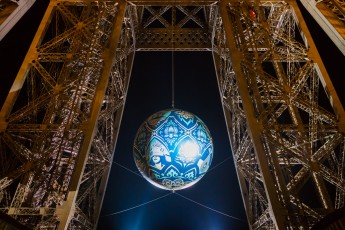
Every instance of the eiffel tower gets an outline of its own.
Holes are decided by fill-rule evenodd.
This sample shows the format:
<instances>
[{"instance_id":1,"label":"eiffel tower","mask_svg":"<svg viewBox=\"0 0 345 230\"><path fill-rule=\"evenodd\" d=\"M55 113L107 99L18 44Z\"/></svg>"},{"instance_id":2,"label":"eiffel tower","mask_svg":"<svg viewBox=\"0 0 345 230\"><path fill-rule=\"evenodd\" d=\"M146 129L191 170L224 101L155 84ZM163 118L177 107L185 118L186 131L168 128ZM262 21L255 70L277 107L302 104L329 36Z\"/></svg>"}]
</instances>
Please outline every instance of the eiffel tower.
<instances>
[{"instance_id":1,"label":"eiffel tower","mask_svg":"<svg viewBox=\"0 0 345 230\"><path fill-rule=\"evenodd\" d=\"M344 207L345 197L345 114L344 109L312 39L296 1L288 0L248 1L226 0L215 1L207 0L132 0L51 0L48 6L27 54L0 110L0 210L25 227L38 229L95 229L99 218L126 98L135 52L164 50L209 51L213 55L221 100L248 223L251 229L310 229L327 215ZM310 12L322 26L332 28L326 33L344 54L344 4L337 0L329 0L320 2L304 1ZM318 205L308 203L301 194L306 188L318 198Z\"/></svg>"}]
</instances>

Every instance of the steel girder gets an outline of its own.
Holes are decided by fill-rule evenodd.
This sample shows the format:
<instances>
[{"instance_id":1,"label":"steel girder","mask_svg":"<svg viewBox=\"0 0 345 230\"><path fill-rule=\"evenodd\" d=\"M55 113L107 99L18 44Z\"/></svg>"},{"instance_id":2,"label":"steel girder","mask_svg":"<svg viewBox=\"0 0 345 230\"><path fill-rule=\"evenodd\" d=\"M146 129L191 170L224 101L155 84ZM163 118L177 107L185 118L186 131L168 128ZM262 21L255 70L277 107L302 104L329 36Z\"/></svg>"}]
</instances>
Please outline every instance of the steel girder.
<instances>
[{"instance_id":1,"label":"steel girder","mask_svg":"<svg viewBox=\"0 0 345 230\"><path fill-rule=\"evenodd\" d=\"M0 134L1 162L7 162L1 168L1 209L27 226L42 229L93 229L96 225L113 155L129 79L134 52L134 42L132 24L128 16L130 9L125 12L125 1L51 1L32 44L0 113L1 130Z\"/></svg>"},{"instance_id":2,"label":"steel girder","mask_svg":"<svg viewBox=\"0 0 345 230\"><path fill-rule=\"evenodd\" d=\"M308 11L331 39L341 52L345 55L345 0L317 0L319 1L311 0L301 0L301 2Z\"/></svg>"},{"instance_id":3,"label":"steel girder","mask_svg":"<svg viewBox=\"0 0 345 230\"><path fill-rule=\"evenodd\" d=\"M308 228L332 210L343 207L345 194L344 169L344 111L321 61L295 2L277 1L153 1L73 0L56 0L51 2L31 46L0 113L0 154L2 165L0 169L1 210L27 225L40 229L92 229L96 227L115 147L128 85L135 50L207 50L213 52L222 102L235 163L249 224L252 229ZM305 196L307 190L319 197L317 206Z\"/></svg>"},{"instance_id":4,"label":"steel girder","mask_svg":"<svg viewBox=\"0 0 345 230\"><path fill-rule=\"evenodd\" d=\"M232 149L249 223L252 229L309 229L326 214L344 205L344 143L344 111L315 48L311 37L303 21L296 3L292 1L254 2L221 1L220 14L213 32L214 53L220 92L229 133ZM306 194L317 194L316 202Z\"/></svg>"},{"instance_id":5,"label":"steel girder","mask_svg":"<svg viewBox=\"0 0 345 230\"><path fill-rule=\"evenodd\" d=\"M5 37L7 33L11 30L22 17L31 7L35 2L37 0L2 0L4 1L0 1L0 41Z\"/></svg>"}]
</instances>

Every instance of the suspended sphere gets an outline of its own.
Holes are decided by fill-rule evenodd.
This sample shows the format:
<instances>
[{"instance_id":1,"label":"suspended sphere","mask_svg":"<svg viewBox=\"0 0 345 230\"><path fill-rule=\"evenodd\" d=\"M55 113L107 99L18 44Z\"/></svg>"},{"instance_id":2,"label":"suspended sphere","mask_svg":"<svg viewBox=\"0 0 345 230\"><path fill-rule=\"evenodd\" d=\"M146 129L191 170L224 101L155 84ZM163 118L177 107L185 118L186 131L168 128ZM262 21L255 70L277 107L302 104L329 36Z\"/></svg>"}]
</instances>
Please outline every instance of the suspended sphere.
<instances>
[{"instance_id":1,"label":"suspended sphere","mask_svg":"<svg viewBox=\"0 0 345 230\"><path fill-rule=\"evenodd\" d=\"M144 178L154 185L160 188L170 190L180 190L192 186L203 177L209 168L212 160L213 152L213 143L208 129L201 119L189 112L176 109L168 109L156 113L150 116L139 128L134 141L133 152L136 165Z\"/></svg>"}]
</instances>

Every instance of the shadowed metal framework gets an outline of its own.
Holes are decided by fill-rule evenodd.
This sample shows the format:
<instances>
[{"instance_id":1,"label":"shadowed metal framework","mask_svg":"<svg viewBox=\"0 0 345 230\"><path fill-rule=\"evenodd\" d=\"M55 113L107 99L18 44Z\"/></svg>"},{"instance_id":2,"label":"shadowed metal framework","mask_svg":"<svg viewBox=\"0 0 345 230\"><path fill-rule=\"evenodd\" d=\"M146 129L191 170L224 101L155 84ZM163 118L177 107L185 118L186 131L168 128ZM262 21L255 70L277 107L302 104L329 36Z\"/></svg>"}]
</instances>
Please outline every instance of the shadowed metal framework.
<instances>
[{"instance_id":1,"label":"shadowed metal framework","mask_svg":"<svg viewBox=\"0 0 345 230\"><path fill-rule=\"evenodd\" d=\"M37 0L1 0L0 3L0 42L5 36L14 26L21 18L30 8L34 3Z\"/></svg>"},{"instance_id":2,"label":"shadowed metal framework","mask_svg":"<svg viewBox=\"0 0 345 230\"><path fill-rule=\"evenodd\" d=\"M27 226L39 229L92 229L96 228L110 169L125 101L135 51L166 50L209 51L213 53L220 95L249 226L253 229L309 229L325 215L344 206L345 190L344 167L345 155L345 113L317 51L295 1L237 1L233 0L211 1L180 1L158 0L126 1L55 0L50 3L32 44L1 110L0 116L0 209Z\"/></svg>"},{"instance_id":3,"label":"shadowed metal framework","mask_svg":"<svg viewBox=\"0 0 345 230\"><path fill-rule=\"evenodd\" d=\"M345 0L301 0L301 2L317 22L328 35L332 40L336 46L340 49L344 56L345 54Z\"/></svg>"}]
</instances>

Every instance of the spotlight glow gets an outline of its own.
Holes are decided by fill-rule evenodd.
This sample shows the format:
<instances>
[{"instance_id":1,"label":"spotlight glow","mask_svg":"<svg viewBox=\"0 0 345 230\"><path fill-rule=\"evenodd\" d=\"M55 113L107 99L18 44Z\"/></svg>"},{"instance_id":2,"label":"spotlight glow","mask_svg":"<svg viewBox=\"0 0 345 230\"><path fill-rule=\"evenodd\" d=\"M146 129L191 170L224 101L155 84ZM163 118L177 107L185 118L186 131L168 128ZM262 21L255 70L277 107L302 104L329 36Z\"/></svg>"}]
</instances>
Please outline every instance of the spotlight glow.
<instances>
[{"instance_id":1,"label":"spotlight glow","mask_svg":"<svg viewBox=\"0 0 345 230\"><path fill-rule=\"evenodd\" d=\"M191 141L187 141L183 143L182 143L178 151L178 155L177 157L183 162L194 162L196 158L197 157L201 154L199 154L199 149L197 143L195 143Z\"/></svg>"}]
</instances>

